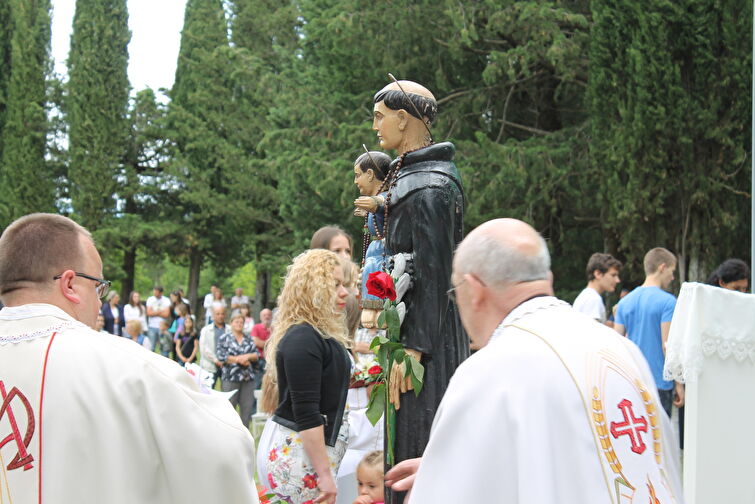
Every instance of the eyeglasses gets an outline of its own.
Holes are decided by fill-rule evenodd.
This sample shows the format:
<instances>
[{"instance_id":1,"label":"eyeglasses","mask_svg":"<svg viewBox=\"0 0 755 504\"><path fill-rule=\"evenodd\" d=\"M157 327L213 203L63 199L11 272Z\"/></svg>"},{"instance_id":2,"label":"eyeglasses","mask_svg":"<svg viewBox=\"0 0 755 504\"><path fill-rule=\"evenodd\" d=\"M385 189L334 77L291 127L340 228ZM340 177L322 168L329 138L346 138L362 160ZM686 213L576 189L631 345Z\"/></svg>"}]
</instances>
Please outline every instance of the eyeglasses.
<instances>
[{"instance_id":1,"label":"eyeglasses","mask_svg":"<svg viewBox=\"0 0 755 504\"><path fill-rule=\"evenodd\" d=\"M464 278L463 278L461 282L447 290L446 293L448 297L452 302L456 303L457 301L455 292L457 288L461 285L466 281L466 277Z\"/></svg>"},{"instance_id":2,"label":"eyeglasses","mask_svg":"<svg viewBox=\"0 0 755 504\"><path fill-rule=\"evenodd\" d=\"M466 275L457 285L453 286L445 292L450 300L455 303L457 302L455 291L460 286L467 280ZM479 278L475 275L469 274L470 276L474 277L476 281L480 283L484 288L488 286Z\"/></svg>"},{"instance_id":3,"label":"eyeglasses","mask_svg":"<svg viewBox=\"0 0 755 504\"><path fill-rule=\"evenodd\" d=\"M74 272L76 277L77 276L81 277L97 282L95 286L97 293L98 297L103 298L108 292L111 286L111 282L107 280L95 277L82 273L78 272ZM55 280L62 278L62 274L61 275L57 275L52 279Z\"/></svg>"}]
</instances>

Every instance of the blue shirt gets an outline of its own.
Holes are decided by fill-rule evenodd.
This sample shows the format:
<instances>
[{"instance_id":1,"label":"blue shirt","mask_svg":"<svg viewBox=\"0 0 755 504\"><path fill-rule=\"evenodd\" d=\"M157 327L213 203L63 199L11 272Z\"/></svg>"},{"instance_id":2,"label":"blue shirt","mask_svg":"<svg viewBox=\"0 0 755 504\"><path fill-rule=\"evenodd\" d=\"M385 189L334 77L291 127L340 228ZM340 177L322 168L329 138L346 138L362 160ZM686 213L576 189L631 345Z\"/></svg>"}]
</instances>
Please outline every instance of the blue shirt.
<instances>
[{"instance_id":1,"label":"blue shirt","mask_svg":"<svg viewBox=\"0 0 755 504\"><path fill-rule=\"evenodd\" d=\"M663 369L665 357L662 346L661 329L661 322L671 322L677 298L658 287L650 286L648 287L638 287L619 302L616 317L616 323L625 326L627 337L638 346L647 360L658 388L662 390L668 390L673 388L674 382L663 380Z\"/></svg>"}]
</instances>

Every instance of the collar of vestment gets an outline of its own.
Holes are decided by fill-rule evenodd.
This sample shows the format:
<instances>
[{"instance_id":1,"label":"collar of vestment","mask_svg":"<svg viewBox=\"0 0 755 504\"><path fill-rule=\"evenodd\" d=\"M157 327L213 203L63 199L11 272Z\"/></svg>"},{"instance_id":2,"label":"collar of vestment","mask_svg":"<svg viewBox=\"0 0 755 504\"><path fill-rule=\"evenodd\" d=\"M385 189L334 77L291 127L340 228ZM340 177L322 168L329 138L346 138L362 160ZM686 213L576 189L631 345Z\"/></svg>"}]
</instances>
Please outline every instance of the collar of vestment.
<instances>
[{"instance_id":1,"label":"collar of vestment","mask_svg":"<svg viewBox=\"0 0 755 504\"><path fill-rule=\"evenodd\" d=\"M7 306L0 310L0 344L14 343L47 336L52 333L75 327L87 328L86 325L76 320L60 308L51 304L41 303L32 303L11 307Z\"/></svg>"},{"instance_id":2,"label":"collar of vestment","mask_svg":"<svg viewBox=\"0 0 755 504\"><path fill-rule=\"evenodd\" d=\"M570 306L565 302L553 296L536 296L525 301L512 310L503 320L493 333L491 337L491 341L499 335L506 327L514 324L523 318L531 314L557 306Z\"/></svg>"}]
</instances>

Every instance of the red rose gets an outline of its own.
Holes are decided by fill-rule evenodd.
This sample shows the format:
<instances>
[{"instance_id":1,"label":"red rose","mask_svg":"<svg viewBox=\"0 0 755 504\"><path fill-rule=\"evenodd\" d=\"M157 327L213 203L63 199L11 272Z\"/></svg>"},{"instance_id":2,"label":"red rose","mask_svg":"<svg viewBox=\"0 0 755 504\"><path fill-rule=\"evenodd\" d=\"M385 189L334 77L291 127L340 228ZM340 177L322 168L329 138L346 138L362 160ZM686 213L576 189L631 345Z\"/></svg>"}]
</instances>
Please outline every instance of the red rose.
<instances>
[{"instance_id":1,"label":"red rose","mask_svg":"<svg viewBox=\"0 0 755 504\"><path fill-rule=\"evenodd\" d=\"M392 277L385 272L377 271L370 274L366 283L367 293L382 299L388 298L392 301L396 301L396 295L395 286Z\"/></svg>"},{"instance_id":2,"label":"red rose","mask_svg":"<svg viewBox=\"0 0 755 504\"><path fill-rule=\"evenodd\" d=\"M306 487L312 489L317 487L317 478L316 474L308 474L303 477L303 482L305 486Z\"/></svg>"},{"instance_id":3,"label":"red rose","mask_svg":"<svg viewBox=\"0 0 755 504\"><path fill-rule=\"evenodd\" d=\"M382 368L378 365L375 365L368 369L368 374L371 375L376 375L382 372Z\"/></svg>"}]
</instances>

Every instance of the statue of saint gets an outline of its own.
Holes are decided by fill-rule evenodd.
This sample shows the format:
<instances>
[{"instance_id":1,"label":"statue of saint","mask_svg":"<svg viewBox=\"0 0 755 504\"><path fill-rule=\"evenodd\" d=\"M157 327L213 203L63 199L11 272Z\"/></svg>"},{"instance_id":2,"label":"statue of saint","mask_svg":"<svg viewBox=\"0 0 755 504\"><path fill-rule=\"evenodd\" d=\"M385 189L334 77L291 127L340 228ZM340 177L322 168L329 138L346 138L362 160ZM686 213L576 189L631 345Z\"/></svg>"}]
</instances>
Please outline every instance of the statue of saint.
<instances>
[{"instance_id":1,"label":"statue of saint","mask_svg":"<svg viewBox=\"0 0 755 504\"><path fill-rule=\"evenodd\" d=\"M391 161L389 156L381 152L372 151L364 153L357 158L354 165L354 181L359 190L360 196L354 202L356 209L354 214L365 219L365 239L363 245L364 255L362 263L361 286L361 301L362 305L361 324L365 329L372 329L377 327L377 318L382 310L383 300L367 293L366 284L369 274L376 271L384 271L387 267L388 254L385 249L383 231L384 233L384 210L386 178Z\"/></svg>"},{"instance_id":2,"label":"statue of saint","mask_svg":"<svg viewBox=\"0 0 755 504\"><path fill-rule=\"evenodd\" d=\"M437 103L431 92L419 84L409 81L397 81L386 86L374 96L374 127L383 150L395 150L399 156L390 165L383 212L387 249L393 254L411 254L413 266L411 287L402 298L406 305L406 313L401 328L402 344L425 366L424 385L419 396L407 391L411 385L404 380L391 380L401 384L400 390L391 390L391 400L397 407L395 453L396 462L421 456L427 443L434 415L451 377L458 366L469 354L469 343L460 321L456 305L448 296L454 250L462 239L464 198L460 176L453 162L455 147L449 142L433 143L429 129L437 114ZM393 370L393 376L401 376L397 370Z\"/></svg>"}]
</instances>

